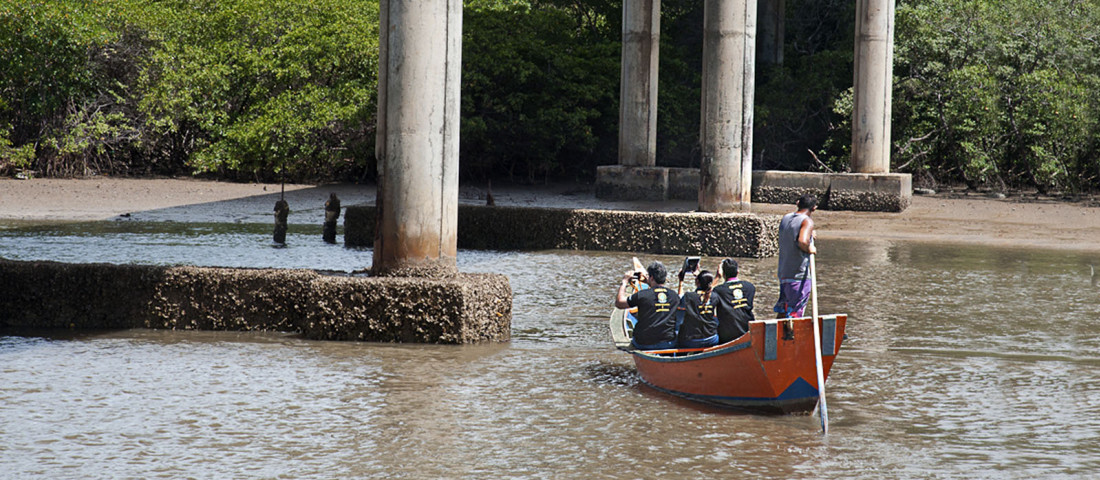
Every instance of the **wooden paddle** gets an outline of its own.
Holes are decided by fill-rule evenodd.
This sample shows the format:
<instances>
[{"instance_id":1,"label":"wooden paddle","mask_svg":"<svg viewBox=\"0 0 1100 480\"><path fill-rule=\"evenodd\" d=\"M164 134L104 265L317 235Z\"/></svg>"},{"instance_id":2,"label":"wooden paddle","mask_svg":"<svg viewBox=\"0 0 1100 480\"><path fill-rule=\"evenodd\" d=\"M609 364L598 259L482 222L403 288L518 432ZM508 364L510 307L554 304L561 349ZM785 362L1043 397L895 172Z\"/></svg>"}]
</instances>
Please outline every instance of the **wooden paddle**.
<instances>
[{"instance_id":1,"label":"wooden paddle","mask_svg":"<svg viewBox=\"0 0 1100 480\"><path fill-rule=\"evenodd\" d=\"M811 309L813 325L816 367L817 378L819 397L819 415L824 435L828 433L828 425L825 390L825 384L823 370L821 344L819 328L818 307L816 296L816 275L815 254L810 253L811 301Z\"/></svg>"}]
</instances>

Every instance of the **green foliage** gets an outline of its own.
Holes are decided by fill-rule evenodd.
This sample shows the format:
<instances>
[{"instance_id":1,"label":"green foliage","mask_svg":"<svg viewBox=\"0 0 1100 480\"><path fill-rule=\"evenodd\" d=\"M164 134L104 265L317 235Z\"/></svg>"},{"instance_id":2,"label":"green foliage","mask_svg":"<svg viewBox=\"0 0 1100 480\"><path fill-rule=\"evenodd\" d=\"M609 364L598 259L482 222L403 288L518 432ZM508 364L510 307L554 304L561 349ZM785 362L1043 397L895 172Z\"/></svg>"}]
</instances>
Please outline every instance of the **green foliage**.
<instances>
[{"instance_id":1,"label":"green foliage","mask_svg":"<svg viewBox=\"0 0 1100 480\"><path fill-rule=\"evenodd\" d=\"M372 141L373 101L376 92L378 3L370 0L356 2L267 0L195 1L64 0L51 2L12 0L0 7L0 125L9 125L8 145L31 146L36 151L35 167L48 175L174 171L186 166L197 171L272 173L284 169L302 177L328 176L351 167L349 158L368 159Z\"/></svg>"},{"instance_id":2,"label":"green foliage","mask_svg":"<svg viewBox=\"0 0 1100 480\"><path fill-rule=\"evenodd\" d=\"M378 3L372 2L267 0L189 1L161 2L164 11L154 28L161 37L160 46L153 53L138 83L144 94L139 106L158 135L166 152L176 145L188 145L183 153L197 171L234 171L264 173L287 170L299 176L319 176L370 150L378 67Z\"/></svg>"},{"instance_id":3,"label":"green foliage","mask_svg":"<svg viewBox=\"0 0 1100 480\"><path fill-rule=\"evenodd\" d=\"M5 0L0 6L0 175L31 169L46 175L209 172L224 176L283 176L296 180L343 177L372 170L378 57L379 0ZM918 183L963 181L975 188L1035 187L1042 191L1079 191L1100 189L1100 33L1100 0L907 0L896 5L892 170L915 173ZM461 173L466 179L504 176L531 182L551 177L591 179L596 165L614 163L617 156L621 0L466 0L463 30ZM787 0L785 63L757 66L754 138L755 168L845 171L849 157L854 6L849 0ZM662 1L657 163L670 166L697 165L703 5L695 0Z\"/></svg>"},{"instance_id":4,"label":"green foliage","mask_svg":"<svg viewBox=\"0 0 1100 480\"><path fill-rule=\"evenodd\" d=\"M945 180L960 180L975 188L1035 187L1041 191L1076 190L1100 187L1097 119L1100 114L1100 64L1095 26L1100 19L1100 3L1095 1L1057 0L918 0L898 7L895 61L894 131L899 169L926 173Z\"/></svg>"},{"instance_id":5,"label":"green foliage","mask_svg":"<svg viewBox=\"0 0 1100 480\"><path fill-rule=\"evenodd\" d=\"M595 174L591 158L601 139L614 134L612 129L617 121L618 43L591 34L582 21L585 17L555 6L485 0L471 0L464 9L461 149L464 172L469 176L486 177L495 172L507 172L508 177L529 181L554 176L590 176Z\"/></svg>"},{"instance_id":6,"label":"green foliage","mask_svg":"<svg viewBox=\"0 0 1100 480\"><path fill-rule=\"evenodd\" d=\"M5 131L3 142L4 170L30 168L41 143L55 143L62 121L81 99L94 95L99 87L97 75L88 58L90 52L100 49L111 39L109 33L97 27L94 15L83 8L85 2L10 1L0 6L0 125Z\"/></svg>"},{"instance_id":7,"label":"green foliage","mask_svg":"<svg viewBox=\"0 0 1100 480\"><path fill-rule=\"evenodd\" d=\"M30 167L34 157L34 149L32 144L23 145L22 147L13 147L9 137L9 127L0 124L0 175L10 175L18 173ZM0 107L3 107L3 102L0 100Z\"/></svg>"},{"instance_id":8,"label":"green foliage","mask_svg":"<svg viewBox=\"0 0 1100 480\"><path fill-rule=\"evenodd\" d=\"M497 171L526 182L547 176L592 179L596 165L616 163L618 146L618 115L622 5L619 1L538 0L527 2L474 0L467 2L464 18L462 168L467 176L485 177ZM657 163L670 166L697 166L702 38L702 3L690 0L666 0L662 2L657 129Z\"/></svg>"},{"instance_id":9,"label":"green foliage","mask_svg":"<svg viewBox=\"0 0 1100 480\"><path fill-rule=\"evenodd\" d=\"M69 9L59 8L66 5L47 6L46 2L10 2L0 7L0 90L6 119L13 122L17 138L40 134L42 119L63 108L68 97L80 95L91 88L92 80L87 70L80 68L85 62L86 51L91 40L78 37L78 27Z\"/></svg>"},{"instance_id":10,"label":"green foliage","mask_svg":"<svg viewBox=\"0 0 1100 480\"><path fill-rule=\"evenodd\" d=\"M699 167L699 141L701 106L701 87L703 36L703 2L691 0L666 0L661 2L662 7L659 67L657 129L657 163L664 166L681 167ZM615 159L613 150L607 159Z\"/></svg>"},{"instance_id":11,"label":"green foliage","mask_svg":"<svg viewBox=\"0 0 1100 480\"><path fill-rule=\"evenodd\" d=\"M851 114L851 100L854 17L854 3L847 0L787 0L784 64L779 65L757 64L754 112L754 169L843 171L847 169L851 139L850 132L845 126Z\"/></svg>"},{"instance_id":12,"label":"green foliage","mask_svg":"<svg viewBox=\"0 0 1100 480\"><path fill-rule=\"evenodd\" d=\"M127 151L140 145L140 131L136 130L131 120L126 114L111 110L108 105L83 104L66 116L65 121L53 134L44 139L41 148L49 152L50 161L44 163L46 173L54 175L85 175L91 173L120 171L126 168L115 164L130 153Z\"/></svg>"}]
</instances>

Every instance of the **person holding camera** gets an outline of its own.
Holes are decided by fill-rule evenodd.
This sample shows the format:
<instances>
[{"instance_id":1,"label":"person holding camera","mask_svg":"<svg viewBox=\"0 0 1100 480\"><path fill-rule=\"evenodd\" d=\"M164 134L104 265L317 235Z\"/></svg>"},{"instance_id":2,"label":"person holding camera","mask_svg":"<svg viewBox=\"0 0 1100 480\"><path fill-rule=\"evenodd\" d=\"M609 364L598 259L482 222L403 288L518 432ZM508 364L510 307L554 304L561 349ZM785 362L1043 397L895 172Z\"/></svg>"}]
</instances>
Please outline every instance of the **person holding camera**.
<instances>
[{"instance_id":1,"label":"person holding camera","mask_svg":"<svg viewBox=\"0 0 1100 480\"><path fill-rule=\"evenodd\" d=\"M739 266L737 261L731 258L726 258L719 267L719 273L724 279L723 283L713 288L712 296L718 321L718 343L725 343L738 338L749 330L749 322L755 320L753 311L755 292L755 286L750 282L739 279Z\"/></svg>"},{"instance_id":2,"label":"person holding camera","mask_svg":"<svg viewBox=\"0 0 1100 480\"><path fill-rule=\"evenodd\" d=\"M638 308L635 317L637 321L634 327L632 345L639 350L655 350L676 348L676 312L680 302L680 298L677 293L664 286L667 276L667 269L660 261L653 261L639 279L648 284L650 288L641 290L627 297L626 289L636 272L628 272L624 275L615 300L614 306L621 309Z\"/></svg>"},{"instance_id":3,"label":"person holding camera","mask_svg":"<svg viewBox=\"0 0 1100 480\"><path fill-rule=\"evenodd\" d=\"M719 344L718 323L712 298L712 287L714 280L714 276L711 272L704 270L699 272L697 258L694 264L695 284L695 291L683 292L680 309L684 312L677 338L678 348L705 348ZM686 272L683 268L678 275L682 284ZM685 268L689 267L691 263L685 262Z\"/></svg>"}]
</instances>

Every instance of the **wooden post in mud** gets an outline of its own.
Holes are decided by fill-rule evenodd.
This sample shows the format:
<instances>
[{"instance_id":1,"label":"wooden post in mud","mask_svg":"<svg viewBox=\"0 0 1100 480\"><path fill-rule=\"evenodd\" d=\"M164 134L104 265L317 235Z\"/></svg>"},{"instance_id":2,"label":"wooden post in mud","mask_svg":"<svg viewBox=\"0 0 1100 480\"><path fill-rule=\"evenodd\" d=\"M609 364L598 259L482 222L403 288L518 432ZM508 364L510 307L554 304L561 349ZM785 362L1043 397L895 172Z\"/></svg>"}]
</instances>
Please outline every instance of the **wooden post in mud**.
<instances>
[{"instance_id":1,"label":"wooden post in mud","mask_svg":"<svg viewBox=\"0 0 1100 480\"><path fill-rule=\"evenodd\" d=\"M288 227L288 216L290 211L288 203L284 198L280 198L276 203L273 210L275 217L275 225L273 235L273 242L280 244L285 244Z\"/></svg>"},{"instance_id":2,"label":"wooden post in mud","mask_svg":"<svg viewBox=\"0 0 1100 480\"><path fill-rule=\"evenodd\" d=\"M459 96L461 56L462 0L382 0L381 11L377 144L378 171L377 212L372 272L376 275L452 275L456 273L458 180Z\"/></svg>"},{"instance_id":3,"label":"wooden post in mud","mask_svg":"<svg viewBox=\"0 0 1100 480\"><path fill-rule=\"evenodd\" d=\"M339 200L335 193L330 193L330 198L325 203L324 207L323 240L327 243L336 243L337 223L341 210L341 205Z\"/></svg>"},{"instance_id":4,"label":"wooden post in mud","mask_svg":"<svg viewBox=\"0 0 1100 480\"><path fill-rule=\"evenodd\" d=\"M756 14L757 0L704 0L704 19L702 91L700 186L698 196L698 210L705 212L730 212L749 211L752 176L752 145Z\"/></svg>"}]
</instances>

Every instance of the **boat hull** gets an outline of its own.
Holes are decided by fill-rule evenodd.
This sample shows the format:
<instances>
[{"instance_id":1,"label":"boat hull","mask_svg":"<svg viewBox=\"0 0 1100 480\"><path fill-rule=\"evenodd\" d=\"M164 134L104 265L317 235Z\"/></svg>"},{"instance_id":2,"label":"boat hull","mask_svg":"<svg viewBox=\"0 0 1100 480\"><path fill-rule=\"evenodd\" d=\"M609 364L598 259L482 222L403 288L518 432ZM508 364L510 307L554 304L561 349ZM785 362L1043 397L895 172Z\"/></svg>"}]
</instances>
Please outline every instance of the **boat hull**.
<instances>
[{"instance_id":1,"label":"boat hull","mask_svg":"<svg viewBox=\"0 0 1100 480\"><path fill-rule=\"evenodd\" d=\"M813 325L812 319L807 317L788 320L762 320L751 322L749 332L736 340L710 348L651 351L634 350L622 341L629 333L624 327L616 334L616 324L628 325L626 312L619 310L612 315L612 331L618 347L631 353L641 379L647 384L659 390L692 400L716 406L779 413L809 412L816 406L818 398ZM823 377L827 378L845 335L846 314L819 316L822 348Z\"/></svg>"}]
</instances>

